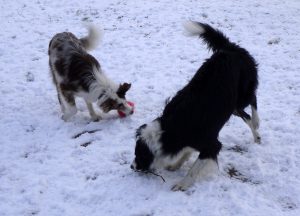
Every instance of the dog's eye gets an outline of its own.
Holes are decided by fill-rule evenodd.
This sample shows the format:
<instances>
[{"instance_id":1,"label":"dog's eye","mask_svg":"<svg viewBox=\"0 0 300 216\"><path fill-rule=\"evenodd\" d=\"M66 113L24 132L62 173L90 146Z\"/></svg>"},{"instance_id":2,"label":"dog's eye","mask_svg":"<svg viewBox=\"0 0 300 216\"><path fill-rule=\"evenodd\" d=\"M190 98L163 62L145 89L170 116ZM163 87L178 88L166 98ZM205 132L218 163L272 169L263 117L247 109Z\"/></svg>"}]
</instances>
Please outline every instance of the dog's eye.
<instances>
[{"instance_id":1,"label":"dog's eye","mask_svg":"<svg viewBox=\"0 0 300 216\"><path fill-rule=\"evenodd\" d=\"M122 108L123 106L123 104L121 103L117 105L117 108Z\"/></svg>"}]
</instances>

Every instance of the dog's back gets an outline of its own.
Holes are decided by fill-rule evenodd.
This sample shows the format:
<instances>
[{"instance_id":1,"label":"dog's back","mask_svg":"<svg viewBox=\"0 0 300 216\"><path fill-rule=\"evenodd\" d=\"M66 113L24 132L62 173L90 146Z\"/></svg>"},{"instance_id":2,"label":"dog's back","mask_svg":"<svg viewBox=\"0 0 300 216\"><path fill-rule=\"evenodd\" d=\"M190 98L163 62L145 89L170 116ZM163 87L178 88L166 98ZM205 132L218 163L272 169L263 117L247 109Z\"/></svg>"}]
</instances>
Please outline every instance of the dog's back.
<instances>
[{"instance_id":1,"label":"dog's back","mask_svg":"<svg viewBox=\"0 0 300 216\"><path fill-rule=\"evenodd\" d=\"M70 32L63 32L55 35L52 39L49 44L48 55L49 53L50 58L55 56L57 58L61 58L61 57L70 55L72 52L76 52L84 54L86 53L86 51L81 41L75 35Z\"/></svg>"},{"instance_id":2,"label":"dog's back","mask_svg":"<svg viewBox=\"0 0 300 216\"><path fill-rule=\"evenodd\" d=\"M254 60L246 50L231 42L220 32L214 29L208 25L194 22L190 22L185 26L191 35L198 35L207 43L209 48L213 51L213 55L202 65L189 83L172 98L165 108L161 119L162 129L173 136L165 135L168 139L173 138L172 143L181 140L177 138L192 139L191 142L203 141L203 139L217 139L219 132L225 123L236 110L242 110L256 99L255 94L257 86L257 73L256 64Z\"/></svg>"},{"instance_id":3,"label":"dog's back","mask_svg":"<svg viewBox=\"0 0 300 216\"><path fill-rule=\"evenodd\" d=\"M100 34L94 26L90 26L88 36L79 39L73 34L69 32L65 32L56 34L52 39L49 44L49 63L55 84L63 83L66 90L70 90L75 92L81 89L87 91L91 82L95 80L95 79L92 73L94 69L94 67L98 69L100 68L98 61L91 55L87 53L87 50L94 48L97 44L100 38Z\"/></svg>"},{"instance_id":4,"label":"dog's back","mask_svg":"<svg viewBox=\"0 0 300 216\"><path fill-rule=\"evenodd\" d=\"M78 39L75 35L70 32L64 32L56 34L52 39L49 44L48 54L50 55L52 51L57 51L61 52L63 51L67 54L69 54L69 52L77 52L84 53L87 51L94 49L98 44L101 39L102 35L102 32L97 29L95 25L89 25L88 28L88 35L85 37Z\"/></svg>"},{"instance_id":5,"label":"dog's back","mask_svg":"<svg viewBox=\"0 0 300 216\"><path fill-rule=\"evenodd\" d=\"M215 62L212 64L220 64L224 63L223 68L228 68L230 69L226 74L234 73L232 81L236 82L238 95L237 94L236 109L243 109L251 103L253 95L254 95L258 84L257 68L257 64L252 56L248 52L248 51L233 43L221 32L213 28L207 24L196 22L190 21L186 22L184 26L188 32L192 35L197 35L203 39L208 46L214 53L210 60ZM219 57L216 56L221 56L221 58L216 61L212 60Z\"/></svg>"}]
</instances>

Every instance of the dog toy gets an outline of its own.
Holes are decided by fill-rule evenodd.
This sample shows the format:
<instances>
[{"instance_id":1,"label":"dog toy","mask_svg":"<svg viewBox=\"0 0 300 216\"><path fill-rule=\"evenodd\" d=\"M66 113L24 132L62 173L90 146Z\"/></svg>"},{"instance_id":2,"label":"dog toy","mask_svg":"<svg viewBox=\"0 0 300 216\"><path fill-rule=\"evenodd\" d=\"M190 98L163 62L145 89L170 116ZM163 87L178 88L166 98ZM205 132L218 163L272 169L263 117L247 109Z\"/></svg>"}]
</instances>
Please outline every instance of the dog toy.
<instances>
[{"instance_id":1,"label":"dog toy","mask_svg":"<svg viewBox=\"0 0 300 216\"><path fill-rule=\"evenodd\" d=\"M133 108L131 113L129 114L133 114L134 112L134 103L129 101L127 101L127 104ZM121 118L127 117L125 116L127 115L123 112L119 110L118 109L118 113Z\"/></svg>"}]
</instances>

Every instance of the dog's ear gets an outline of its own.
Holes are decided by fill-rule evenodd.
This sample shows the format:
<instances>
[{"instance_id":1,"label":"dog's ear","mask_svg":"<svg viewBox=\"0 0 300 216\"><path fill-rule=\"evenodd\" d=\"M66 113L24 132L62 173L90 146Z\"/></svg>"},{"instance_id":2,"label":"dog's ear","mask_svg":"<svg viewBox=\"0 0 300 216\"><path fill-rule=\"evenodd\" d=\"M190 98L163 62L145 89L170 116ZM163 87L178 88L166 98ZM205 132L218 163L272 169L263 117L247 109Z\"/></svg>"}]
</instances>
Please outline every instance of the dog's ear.
<instances>
[{"instance_id":1,"label":"dog's ear","mask_svg":"<svg viewBox=\"0 0 300 216\"><path fill-rule=\"evenodd\" d=\"M131 84L127 83L123 83L122 85L121 83L118 89L117 94L120 98L125 98L125 95L127 91L131 88Z\"/></svg>"}]
</instances>

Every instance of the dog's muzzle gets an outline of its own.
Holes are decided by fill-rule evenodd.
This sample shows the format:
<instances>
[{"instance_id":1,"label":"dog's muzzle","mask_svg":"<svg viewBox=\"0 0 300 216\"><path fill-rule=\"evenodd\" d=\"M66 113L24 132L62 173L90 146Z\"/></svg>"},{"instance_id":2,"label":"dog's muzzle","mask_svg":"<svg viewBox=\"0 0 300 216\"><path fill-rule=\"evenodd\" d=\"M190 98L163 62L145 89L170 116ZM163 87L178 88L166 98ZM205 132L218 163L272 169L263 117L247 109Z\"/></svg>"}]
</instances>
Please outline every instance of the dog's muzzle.
<instances>
[{"instance_id":1,"label":"dog's muzzle","mask_svg":"<svg viewBox=\"0 0 300 216\"><path fill-rule=\"evenodd\" d=\"M131 169L134 170L138 170L136 168L136 164L135 159L130 166Z\"/></svg>"}]
</instances>

